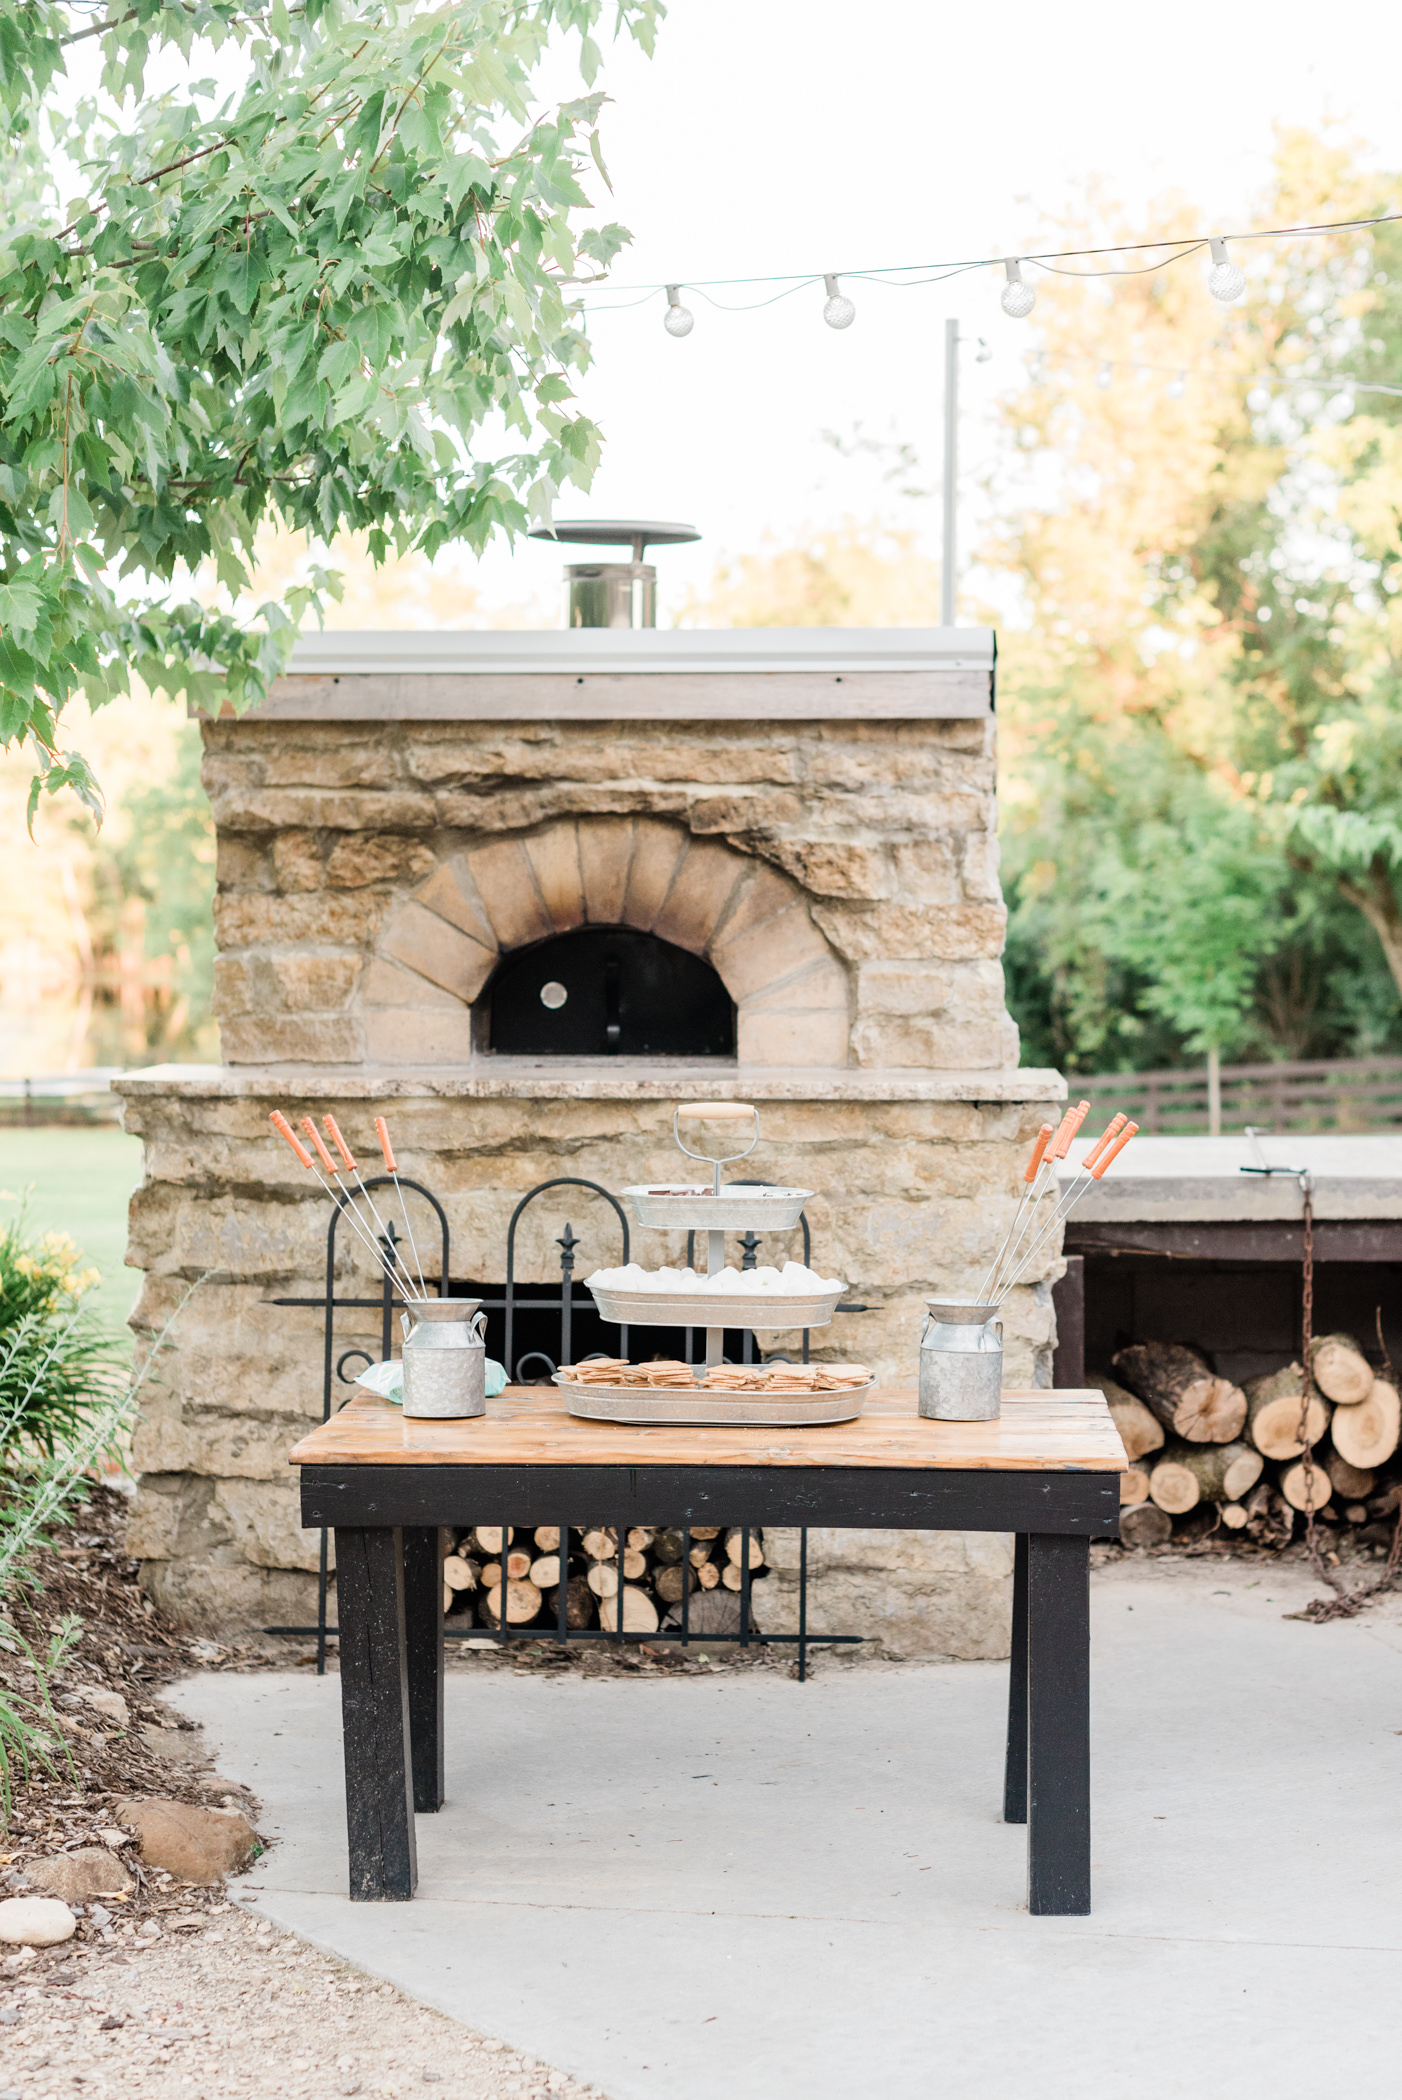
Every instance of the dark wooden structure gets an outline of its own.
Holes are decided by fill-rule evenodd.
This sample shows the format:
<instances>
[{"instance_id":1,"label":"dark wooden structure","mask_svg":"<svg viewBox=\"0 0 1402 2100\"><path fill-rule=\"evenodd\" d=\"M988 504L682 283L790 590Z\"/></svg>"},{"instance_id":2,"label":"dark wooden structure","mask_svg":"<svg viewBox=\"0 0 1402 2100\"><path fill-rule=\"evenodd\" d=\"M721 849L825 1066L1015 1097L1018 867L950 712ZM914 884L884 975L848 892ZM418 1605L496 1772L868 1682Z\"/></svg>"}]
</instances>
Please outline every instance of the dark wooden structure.
<instances>
[{"instance_id":1,"label":"dark wooden structure","mask_svg":"<svg viewBox=\"0 0 1402 2100\"><path fill-rule=\"evenodd\" d=\"M604 1426L570 1418L557 1390L515 1387L474 1421L406 1421L390 1403L359 1397L301 1441L290 1456L302 1470L302 1523L335 1528L351 1900L409 1900L418 1878L414 1816L443 1806L441 1529L497 1507L524 1524L570 1523L606 1511L621 1536L635 1522L1006 1531L1017 1535L1004 1818L1029 1825L1029 1908L1038 1915L1086 1915L1090 1908L1088 1547L1091 1539L1115 1537L1124 1450L1099 1392L1009 1392L994 1423L921 1421L912 1393L876 1393L856 1422L798 1431Z\"/></svg>"}]
</instances>

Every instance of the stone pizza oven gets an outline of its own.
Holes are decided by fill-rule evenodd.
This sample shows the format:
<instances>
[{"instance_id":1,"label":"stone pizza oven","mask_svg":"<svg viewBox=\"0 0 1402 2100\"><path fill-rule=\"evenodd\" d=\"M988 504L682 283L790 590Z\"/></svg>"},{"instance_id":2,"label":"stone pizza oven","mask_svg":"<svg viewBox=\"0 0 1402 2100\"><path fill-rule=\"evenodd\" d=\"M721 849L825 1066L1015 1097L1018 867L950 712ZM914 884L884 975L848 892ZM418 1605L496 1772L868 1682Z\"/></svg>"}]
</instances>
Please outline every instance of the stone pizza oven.
<instances>
[{"instance_id":1,"label":"stone pizza oven","mask_svg":"<svg viewBox=\"0 0 1402 2100\"><path fill-rule=\"evenodd\" d=\"M621 1186L676 1171L671 1105L700 1093L755 1101L765 1136L753 1172L810 1186L814 1260L868 1310L813 1336L815 1353L871 1363L885 1381L913 1384L923 1296L976 1284L1028 1142L1065 1088L1054 1072L1021 1069L999 961L1004 926L994 825L994 642L987 630L606 631L551 633L343 633L306 640L258 714L206 724L205 779L218 825L217 996L224 1064L157 1068L125 1080L127 1126L147 1142L128 1259L147 1273L134 1324L152 1338L198 1278L143 1405L133 1539L149 1592L190 1624L214 1631L309 1620L319 1541L302 1530L286 1451L322 1408L319 1316L270 1302L319 1290L328 1207L268 1129L269 1110L334 1115L364 1145L383 1109L404 1169L440 1194L451 1221L455 1278L500 1280L509 1215L527 1188L558 1174ZM1006 1542L973 1536L815 1535L812 1624L874 1632L892 1652L1006 1653ZM1009 1381L1049 1385L1053 1335L1049 1281L1019 1291L1006 1321ZM537 1203L522 1230L518 1276L556 1278L559 1215ZM567 1213L581 1237L579 1274L619 1256L607 1208L585 1194ZM755 1592L775 1629L786 1606L783 1539L771 1540L779 1571ZM679 1257L640 1236L643 1260Z\"/></svg>"}]
</instances>

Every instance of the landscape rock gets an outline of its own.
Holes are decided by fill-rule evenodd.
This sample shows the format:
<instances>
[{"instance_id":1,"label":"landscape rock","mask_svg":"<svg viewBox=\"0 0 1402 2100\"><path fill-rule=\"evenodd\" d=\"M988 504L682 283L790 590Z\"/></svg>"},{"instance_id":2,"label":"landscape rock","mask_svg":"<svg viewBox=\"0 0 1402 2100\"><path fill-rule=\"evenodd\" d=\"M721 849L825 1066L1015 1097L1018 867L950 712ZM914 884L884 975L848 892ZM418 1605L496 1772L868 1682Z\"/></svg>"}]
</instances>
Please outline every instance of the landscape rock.
<instances>
[{"instance_id":1,"label":"landscape rock","mask_svg":"<svg viewBox=\"0 0 1402 2100\"><path fill-rule=\"evenodd\" d=\"M15 1897L0 1901L0 1942L33 1948L56 1945L71 1938L76 1930L76 1918L68 1904L50 1897Z\"/></svg>"},{"instance_id":2,"label":"landscape rock","mask_svg":"<svg viewBox=\"0 0 1402 2100\"><path fill-rule=\"evenodd\" d=\"M167 1871L177 1879L201 1885L210 1885L245 1863L259 1847L260 1838L238 1811L206 1808L158 1797L120 1802L115 1812L120 1821L137 1831L143 1861L154 1869Z\"/></svg>"},{"instance_id":3,"label":"landscape rock","mask_svg":"<svg viewBox=\"0 0 1402 2100\"><path fill-rule=\"evenodd\" d=\"M26 1867L28 1880L67 1903L88 1902L97 1897L124 1893L132 1887L132 1879L123 1865L105 1846L89 1846L34 1862Z\"/></svg>"},{"instance_id":4,"label":"landscape rock","mask_svg":"<svg viewBox=\"0 0 1402 2100\"><path fill-rule=\"evenodd\" d=\"M186 1763L202 1762L205 1754L202 1736L195 1730L188 1731L144 1726L140 1731L140 1738L147 1749L157 1756L168 1761Z\"/></svg>"},{"instance_id":5,"label":"landscape rock","mask_svg":"<svg viewBox=\"0 0 1402 2100\"><path fill-rule=\"evenodd\" d=\"M126 1700L119 1692L99 1687L79 1687L78 1697L89 1707L123 1729L130 1725L130 1715Z\"/></svg>"}]
</instances>

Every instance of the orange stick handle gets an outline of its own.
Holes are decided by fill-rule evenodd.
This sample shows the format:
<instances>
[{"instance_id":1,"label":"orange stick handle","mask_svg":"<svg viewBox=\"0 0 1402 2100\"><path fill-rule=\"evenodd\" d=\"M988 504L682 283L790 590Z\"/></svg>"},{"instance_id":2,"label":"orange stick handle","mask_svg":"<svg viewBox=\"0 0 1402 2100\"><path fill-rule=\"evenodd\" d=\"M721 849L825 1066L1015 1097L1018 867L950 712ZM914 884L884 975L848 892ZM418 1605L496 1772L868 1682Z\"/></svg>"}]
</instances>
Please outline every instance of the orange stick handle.
<instances>
[{"instance_id":1,"label":"orange stick handle","mask_svg":"<svg viewBox=\"0 0 1402 2100\"><path fill-rule=\"evenodd\" d=\"M303 1117L301 1126L318 1155L327 1172L334 1177L338 1174L339 1170L322 1140L311 1117Z\"/></svg>"},{"instance_id":2,"label":"orange stick handle","mask_svg":"<svg viewBox=\"0 0 1402 2100\"><path fill-rule=\"evenodd\" d=\"M386 1119L382 1116L375 1119L374 1127L380 1144L387 1171L393 1175L397 1172L397 1166L388 1131Z\"/></svg>"},{"instance_id":3,"label":"orange stick handle","mask_svg":"<svg viewBox=\"0 0 1402 2100\"><path fill-rule=\"evenodd\" d=\"M1092 1178L1100 1179L1114 1159L1137 1133L1139 1126L1132 1122L1128 1122L1113 1143L1102 1155L1092 1171Z\"/></svg>"},{"instance_id":4,"label":"orange stick handle","mask_svg":"<svg viewBox=\"0 0 1402 2100\"><path fill-rule=\"evenodd\" d=\"M1065 1158L1089 1110L1089 1101L1083 1100L1068 1110L1049 1148L1049 1155L1053 1160Z\"/></svg>"},{"instance_id":5,"label":"orange stick handle","mask_svg":"<svg viewBox=\"0 0 1402 2100\"><path fill-rule=\"evenodd\" d=\"M1100 1137L1093 1144L1081 1163L1083 1172L1090 1170L1105 1148L1119 1133L1129 1120L1124 1113L1117 1113Z\"/></svg>"},{"instance_id":6,"label":"orange stick handle","mask_svg":"<svg viewBox=\"0 0 1402 2100\"><path fill-rule=\"evenodd\" d=\"M283 1137L304 1167L311 1169L313 1165L312 1157L303 1145L283 1114L275 1111L271 1113L269 1120L279 1135Z\"/></svg>"},{"instance_id":7,"label":"orange stick handle","mask_svg":"<svg viewBox=\"0 0 1402 2100\"><path fill-rule=\"evenodd\" d=\"M1041 1127L1034 1148L1024 1175L1025 1182L1030 1183L1035 1179L1049 1142L1054 1137L1054 1130L1052 1125L1044 1123Z\"/></svg>"},{"instance_id":8,"label":"orange stick handle","mask_svg":"<svg viewBox=\"0 0 1402 2100\"><path fill-rule=\"evenodd\" d=\"M326 1114L323 1118L323 1126L331 1137L341 1155L347 1169L353 1172L357 1171L357 1164L344 1139L334 1118Z\"/></svg>"}]
</instances>

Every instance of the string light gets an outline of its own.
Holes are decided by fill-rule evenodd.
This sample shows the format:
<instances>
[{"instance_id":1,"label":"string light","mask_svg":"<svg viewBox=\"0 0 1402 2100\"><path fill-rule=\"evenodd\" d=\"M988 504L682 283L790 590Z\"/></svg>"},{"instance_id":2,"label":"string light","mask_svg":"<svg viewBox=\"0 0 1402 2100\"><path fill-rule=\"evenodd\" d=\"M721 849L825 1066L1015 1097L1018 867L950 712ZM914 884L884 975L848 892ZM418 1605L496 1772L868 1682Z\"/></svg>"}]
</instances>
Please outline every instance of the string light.
<instances>
[{"instance_id":1,"label":"string light","mask_svg":"<svg viewBox=\"0 0 1402 2100\"><path fill-rule=\"evenodd\" d=\"M1113 379L1113 365L1109 362L1105 362L1101 366L1096 376L1096 384L1099 389L1104 390L1109 388Z\"/></svg>"},{"instance_id":2,"label":"string light","mask_svg":"<svg viewBox=\"0 0 1402 2100\"><path fill-rule=\"evenodd\" d=\"M666 286L668 304L664 317L664 326L669 335L675 338L682 338L690 334L694 326L694 316L679 300L679 285Z\"/></svg>"},{"instance_id":3,"label":"string light","mask_svg":"<svg viewBox=\"0 0 1402 2100\"><path fill-rule=\"evenodd\" d=\"M1020 261L1005 258L1006 282L1001 295L1002 310L1011 318L1022 319L1030 315L1036 303L1036 291L1023 280Z\"/></svg>"},{"instance_id":4,"label":"string light","mask_svg":"<svg viewBox=\"0 0 1402 2100\"><path fill-rule=\"evenodd\" d=\"M977 340L978 346L975 357L975 361L981 363L988 363L993 358L993 351L984 338L978 336Z\"/></svg>"},{"instance_id":5,"label":"string light","mask_svg":"<svg viewBox=\"0 0 1402 2100\"><path fill-rule=\"evenodd\" d=\"M1088 278L1149 275L1208 248L1211 254L1208 290L1222 304L1234 303L1246 291L1246 275L1229 256L1225 236L1122 243L1086 250L1046 252L1018 257L981 257L825 273L801 273L695 281L693 287L707 297L709 286L781 286L767 297L723 310L742 311L771 303L820 280L828 293L823 315L829 326L848 327L856 309L838 289L838 276L908 288L938 283L1001 263L1006 273L1001 307L1013 319L1027 318L1036 303L1036 290L1023 279L1024 266L1033 266L1055 274ZM600 277L583 280L569 277L562 282L629 297L627 303L641 303L665 291L669 308L664 320L669 333L680 338L690 333L695 319L679 300L681 284L614 284ZM1295 239L1366 230L1402 221L1402 212L1342 221L1259 229L1234 240ZM1158 259L1080 270L1065 269L1067 263L1157 254ZM582 311L618 311L590 302Z\"/></svg>"},{"instance_id":6,"label":"string light","mask_svg":"<svg viewBox=\"0 0 1402 2100\"><path fill-rule=\"evenodd\" d=\"M823 279L827 296L822 312L823 321L832 329L842 330L850 326L857 312L854 303L839 291L837 275L827 273Z\"/></svg>"},{"instance_id":7,"label":"string light","mask_svg":"<svg viewBox=\"0 0 1402 2100\"><path fill-rule=\"evenodd\" d=\"M1186 370L1180 370L1177 375L1167 386L1165 390L1167 396L1172 399L1179 399L1183 397L1186 387Z\"/></svg>"},{"instance_id":8,"label":"string light","mask_svg":"<svg viewBox=\"0 0 1402 2100\"><path fill-rule=\"evenodd\" d=\"M1212 265L1208 278L1208 288L1214 299L1225 305L1240 299L1246 288L1246 277L1241 268L1228 258L1226 240L1221 237L1213 237L1209 243Z\"/></svg>"}]
</instances>

